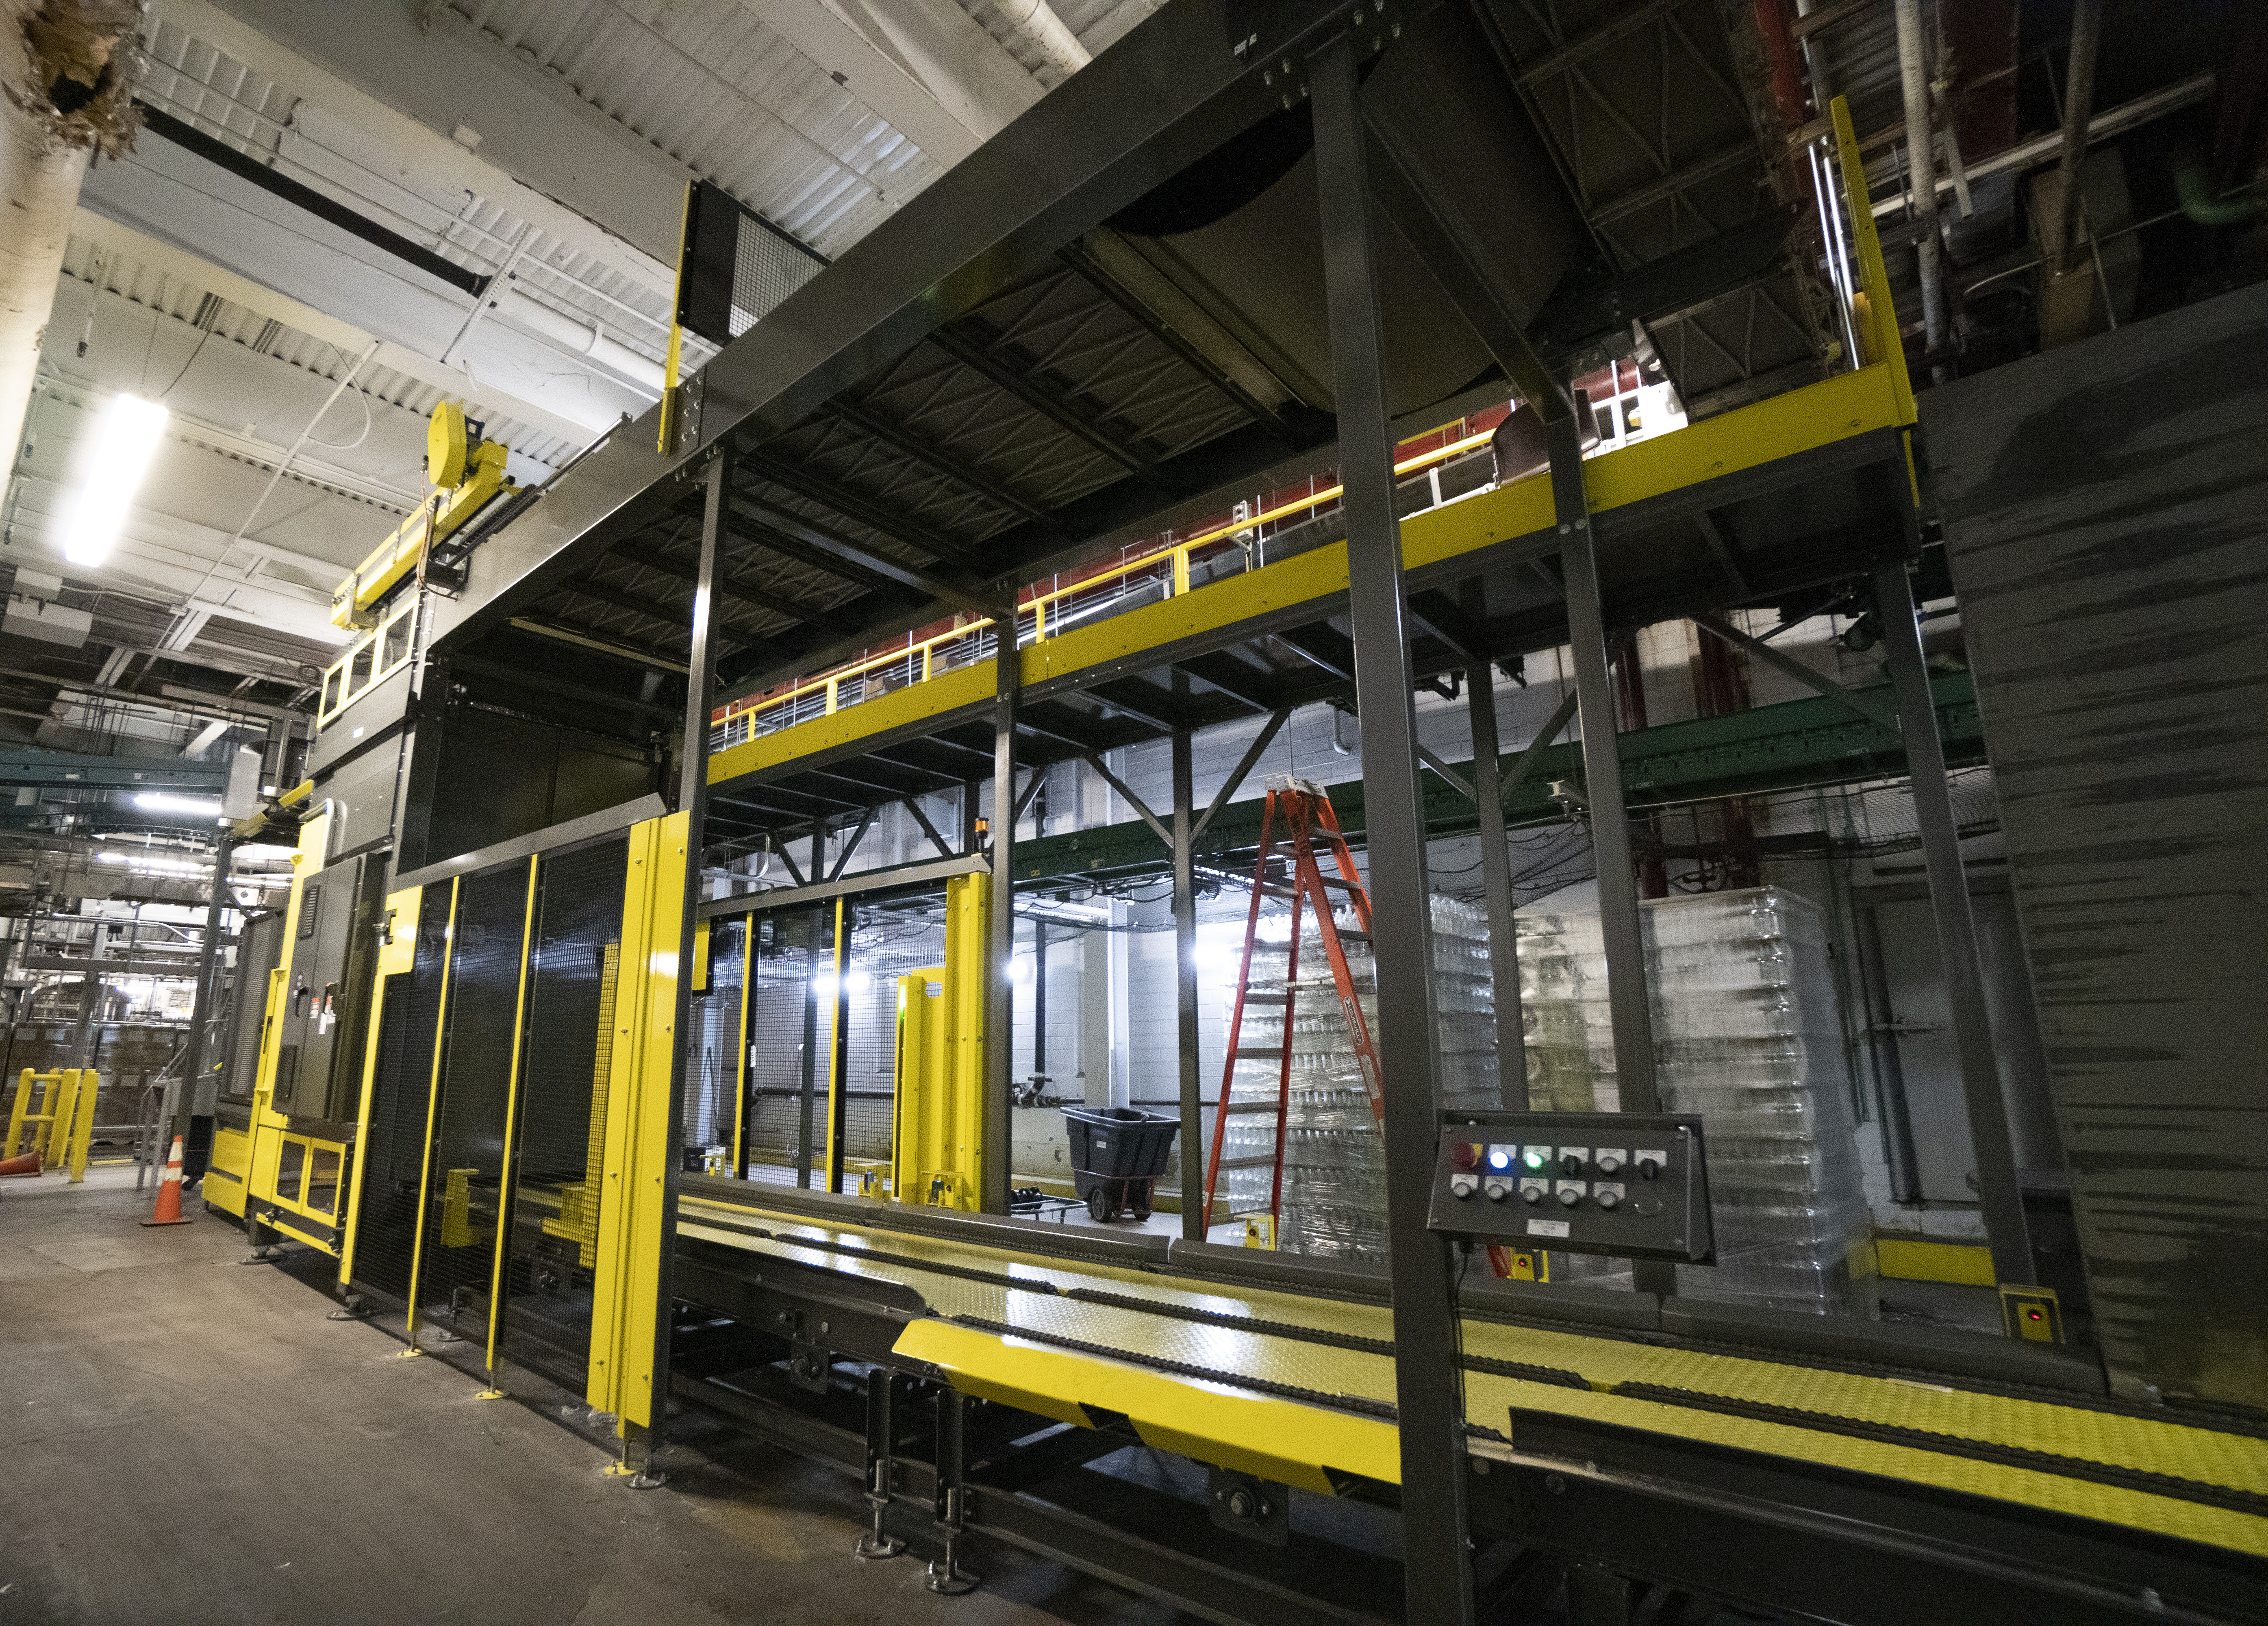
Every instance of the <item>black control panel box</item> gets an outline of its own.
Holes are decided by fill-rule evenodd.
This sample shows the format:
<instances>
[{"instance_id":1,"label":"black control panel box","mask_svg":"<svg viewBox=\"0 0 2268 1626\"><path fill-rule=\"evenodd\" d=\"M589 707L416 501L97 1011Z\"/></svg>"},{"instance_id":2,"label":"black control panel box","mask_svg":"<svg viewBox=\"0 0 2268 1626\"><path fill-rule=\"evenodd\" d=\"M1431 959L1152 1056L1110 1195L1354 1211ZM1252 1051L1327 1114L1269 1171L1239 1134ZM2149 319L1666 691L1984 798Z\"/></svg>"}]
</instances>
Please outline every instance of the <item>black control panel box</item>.
<instances>
[{"instance_id":1,"label":"black control panel box","mask_svg":"<svg viewBox=\"0 0 2268 1626\"><path fill-rule=\"evenodd\" d=\"M1428 1218L1430 1229L1524 1247L1693 1263L1712 1262L1713 1246L1703 1152L1702 1119L1691 1115L1471 1111L1444 1114Z\"/></svg>"}]
</instances>

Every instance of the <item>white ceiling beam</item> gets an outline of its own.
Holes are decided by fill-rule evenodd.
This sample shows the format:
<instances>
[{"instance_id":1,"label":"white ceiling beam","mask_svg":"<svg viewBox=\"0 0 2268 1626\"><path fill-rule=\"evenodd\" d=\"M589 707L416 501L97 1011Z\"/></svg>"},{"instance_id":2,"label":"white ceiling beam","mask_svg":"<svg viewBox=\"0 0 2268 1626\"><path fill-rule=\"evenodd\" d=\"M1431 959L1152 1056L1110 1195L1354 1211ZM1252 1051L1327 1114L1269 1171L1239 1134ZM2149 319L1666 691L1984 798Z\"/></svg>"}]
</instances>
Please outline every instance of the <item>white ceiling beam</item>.
<instances>
[{"instance_id":1,"label":"white ceiling beam","mask_svg":"<svg viewBox=\"0 0 2268 1626\"><path fill-rule=\"evenodd\" d=\"M886 6L857 0L739 0L743 7L858 99L946 166L956 163L1041 98L1042 89L986 29L951 0L892 0Z\"/></svg>"},{"instance_id":2,"label":"white ceiling beam","mask_svg":"<svg viewBox=\"0 0 2268 1626\"><path fill-rule=\"evenodd\" d=\"M623 161L623 131L597 136L584 117L565 113L547 95L534 129L518 123L530 111L497 83L495 63L459 64L444 86L419 84L427 56L445 54L448 41L420 31L401 5L366 0L347 7L243 2L225 8L211 0L157 0L158 15L361 132L372 145L361 157L410 190L426 195L437 188L475 193L566 244L662 292L672 291L683 170L649 146L636 164ZM658 212L651 196L638 200L639 218L655 215L662 227L659 240L645 242L611 221L604 205L626 186L654 187L658 176L674 180ZM450 138L459 123L478 129L483 138L477 152ZM419 61L396 61L387 47L414 41ZM450 100L467 78L492 91ZM533 173L514 169L510 156L524 153L536 163ZM530 70L504 54L518 78Z\"/></svg>"},{"instance_id":3,"label":"white ceiling beam","mask_svg":"<svg viewBox=\"0 0 2268 1626\"><path fill-rule=\"evenodd\" d=\"M188 19L223 11L243 26L232 38L255 52L246 33L254 33L364 93L364 101L394 110L446 143L460 125L480 133L479 159L636 246L659 265L674 266L688 168L577 96L571 87L526 63L446 8L429 9L431 27L420 27L416 0L354 0L354 4L312 5L295 0L160 0L160 12L236 55L238 52ZM459 164L428 143L414 154L418 165ZM335 92L310 84L302 92L329 106ZM300 89L290 74L276 72L276 82ZM493 182L475 188L493 194Z\"/></svg>"},{"instance_id":4,"label":"white ceiling beam","mask_svg":"<svg viewBox=\"0 0 2268 1626\"><path fill-rule=\"evenodd\" d=\"M350 323L156 237L80 207L73 217L72 234L110 253L129 257L353 356L371 344L373 335ZM474 378L467 370L445 364L400 344L380 340L373 364L415 379L484 414L512 417L578 446L591 438L590 428Z\"/></svg>"}]
</instances>

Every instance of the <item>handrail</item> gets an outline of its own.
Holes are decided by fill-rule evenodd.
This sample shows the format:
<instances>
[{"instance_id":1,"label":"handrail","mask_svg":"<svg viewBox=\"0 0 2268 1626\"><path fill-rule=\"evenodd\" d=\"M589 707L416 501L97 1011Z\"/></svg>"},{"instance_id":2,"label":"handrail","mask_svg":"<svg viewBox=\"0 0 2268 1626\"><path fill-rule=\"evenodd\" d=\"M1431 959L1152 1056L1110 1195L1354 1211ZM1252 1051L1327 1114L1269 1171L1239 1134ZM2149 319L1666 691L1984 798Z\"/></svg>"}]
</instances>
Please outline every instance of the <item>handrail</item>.
<instances>
[{"instance_id":1,"label":"handrail","mask_svg":"<svg viewBox=\"0 0 2268 1626\"><path fill-rule=\"evenodd\" d=\"M1018 605L1019 622L1027 610L1033 617L1032 638L1046 637L1049 607L1144 571L1171 565L1173 595L1189 591L1189 567L1192 553L1237 533L1294 514L1320 509L1342 497L1343 484L1336 483L1250 516L1237 519L1067 585L1035 594ZM976 639L996 625L996 618L983 617L900 648L875 654L750 704L724 708L712 720L712 729L758 716L786 709L792 712L799 700L824 694L824 715L837 710L843 686L897 665L918 666L920 681L931 677L933 652L939 645ZM1394 464L1396 479L1418 473L1487 445L1492 431L1465 436Z\"/></svg>"}]
</instances>

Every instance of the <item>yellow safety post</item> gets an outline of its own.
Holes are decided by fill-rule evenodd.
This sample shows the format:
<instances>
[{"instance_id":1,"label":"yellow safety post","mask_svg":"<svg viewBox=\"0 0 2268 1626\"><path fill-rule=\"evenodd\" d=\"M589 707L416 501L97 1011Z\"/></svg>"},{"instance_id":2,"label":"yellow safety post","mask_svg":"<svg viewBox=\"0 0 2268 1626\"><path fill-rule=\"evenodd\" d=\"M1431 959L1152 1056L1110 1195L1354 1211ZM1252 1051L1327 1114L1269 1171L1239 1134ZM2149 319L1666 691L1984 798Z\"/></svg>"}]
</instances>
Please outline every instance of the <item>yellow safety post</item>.
<instances>
[{"instance_id":1,"label":"yellow safety post","mask_svg":"<svg viewBox=\"0 0 2268 1626\"><path fill-rule=\"evenodd\" d=\"M948 880L946 890L946 964L900 978L890 1195L899 1202L976 1210L981 1203L984 983L991 877L978 872Z\"/></svg>"},{"instance_id":2,"label":"yellow safety post","mask_svg":"<svg viewBox=\"0 0 2268 1626\"><path fill-rule=\"evenodd\" d=\"M618 978L612 1012L603 1179L600 1181L593 1302L586 1399L595 1409L615 1415L624 1438L630 1426L651 1426L667 1169L674 1152L668 1136L679 941L688 859L688 816L680 813L632 827L626 876Z\"/></svg>"},{"instance_id":3,"label":"yellow safety post","mask_svg":"<svg viewBox=\"0 0 2268 1626\"><path fill-rule=\"evenodd\" d=\"M1899 423L1914 423L1916 412L1886 266L1874 224L1861 155L1845 99L1838 95L1830 105L1830 114L1855 244L1864 306L1857 314L1868 363L1888 365Z\"/></svg>"},{"instance_id":4,"label":"yellow safety post","mask_svg":"<svg viewBox=\"0 0 2268 1626\"><path fill-rule=\"evenodd\" d=\"M89 1068L76 1073L76 1108L61 1158L70 1164L70 1183L83 1183L89 1158L99 1085L99 1074Z\"/></svg>"},{"instance_id":5,"label":"yellow safety post","mask_svg":"<svg viewBox=\"0 0 2268 1626\"><path fill-rule=\"evenodd\" d=\"M48 1122L45 1126L39 1146L45 1163L60 1167L66 1166L70 1158L80 1093L80 1069L61 1069L45 1102Z\"/></svg>"},{"instance_id":6,"label":"yellow safety post","mask_svg":"<svg viewBox=\"0 0 2268 1626\"><path fill-rule=\"evenodd\" d=\"M35 1085L44 1077L27 1067L21 1071L14 1097L4 1143L0 1143L0 1162L16 1157L18 1140L27 1122L33 1125L33 1136L37 1137L40 1124L46 1120L30 1112Z\"/></svg>"}]
</instances>

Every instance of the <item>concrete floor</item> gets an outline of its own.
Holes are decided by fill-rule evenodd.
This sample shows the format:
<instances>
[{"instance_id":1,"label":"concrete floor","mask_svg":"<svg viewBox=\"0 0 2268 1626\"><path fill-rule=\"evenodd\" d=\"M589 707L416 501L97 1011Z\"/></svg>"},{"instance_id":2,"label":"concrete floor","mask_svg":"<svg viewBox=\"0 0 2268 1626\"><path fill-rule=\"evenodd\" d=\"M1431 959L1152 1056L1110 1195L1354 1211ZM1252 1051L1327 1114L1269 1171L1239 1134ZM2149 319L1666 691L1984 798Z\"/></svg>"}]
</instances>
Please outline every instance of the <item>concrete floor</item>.
<instances>
[{"instance_id":1,"label":"concrete floor","mask_svg":"<svg viewBox=\"0 0 2268 1626\"><path fill-rule=\"evenodd\" d=\"M604 1475L606 1444L557 1420L557 1408L475 1398L479 1386L437 1358L401 1358L401 1342L372 1325L327 1321L329 1302L284 1269L242 1265L244 1233L192 1203L193 1225L144 1230L130 1168L96 1169L76 1188L58 1176L0 1181L0 1417L12 1417L0 1512L0 1626L464 1621L490 1626L618 1622L1020 1622L1165 1624L1179 1613L979 1537L965 1559L987 1579L975 1594L944 1600L923 1589L924 1544L909 1558L865 1565L849 1556L864 1512L850 1478L723 1434L670 1451L671 1486L641 1493ZM898 1528L922 1533L909 1509Z\"/></svg>"}]
</instances>

